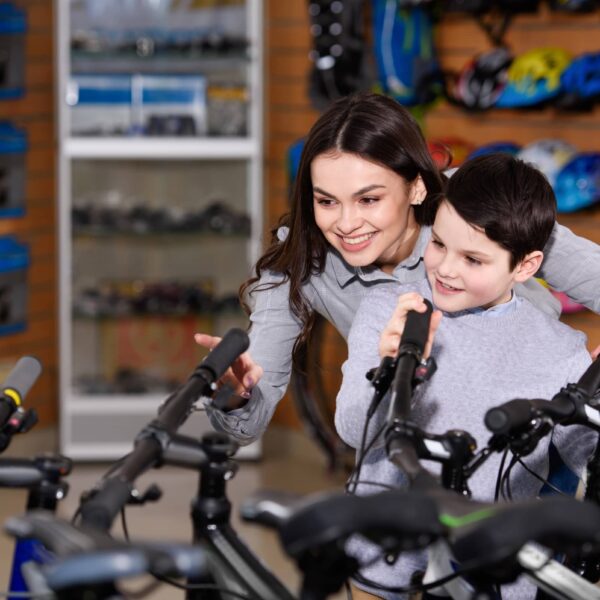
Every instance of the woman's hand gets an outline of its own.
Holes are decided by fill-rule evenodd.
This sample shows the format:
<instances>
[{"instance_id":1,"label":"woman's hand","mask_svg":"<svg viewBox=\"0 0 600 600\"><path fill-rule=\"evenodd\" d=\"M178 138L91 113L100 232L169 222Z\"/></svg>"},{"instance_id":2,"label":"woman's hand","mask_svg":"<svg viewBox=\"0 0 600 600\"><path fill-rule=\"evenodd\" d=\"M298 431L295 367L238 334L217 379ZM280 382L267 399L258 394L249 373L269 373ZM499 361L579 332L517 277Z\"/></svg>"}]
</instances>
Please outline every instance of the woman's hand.
<instances>
[{"instance_id":1,"label":"woman's hand","mask_svg":"<svg viewBox=\"0 0 600 600\"><path fill-rule=\"evenodd\" d=\"M426 308L425 302L421 296L415 292L400 295L395 311L380 336L379 351L381 359L386 356L395 357L397 354L401 337L405 326L407 313L412 310L419 312L425 312ZM423 358L428 358L431 351L434 336L442 318L442 314L438 309L432 312L428 338L424 353Z\"/></svg>"},{"instance_id":2,"label":"woman's hand","mask_svg":"<svg viewBox=\"0 0 600 600\"><path fill-rule=\"evenodd\" d=\"M591 353L592 359L595 360L600 356L600 345L594 349Z\"/></svg>"},{"instance_id":3,"label":"woman's hand","mask_svg":"<svg viewBox=\"0 0 600 600\"><path fill-rule=\"evenodd\" d=\"M261 366L255 363L248 352L245 352L238 357L230 368L224 374L219 381L221 385L226 384L230 386L237 395L248 398L252 389L261 378L263 374L263 370ZM196 343L211 350L221 341L221 337L211 336L207 334L197 333L194 337Z\"/></svg>"}]
</instances>

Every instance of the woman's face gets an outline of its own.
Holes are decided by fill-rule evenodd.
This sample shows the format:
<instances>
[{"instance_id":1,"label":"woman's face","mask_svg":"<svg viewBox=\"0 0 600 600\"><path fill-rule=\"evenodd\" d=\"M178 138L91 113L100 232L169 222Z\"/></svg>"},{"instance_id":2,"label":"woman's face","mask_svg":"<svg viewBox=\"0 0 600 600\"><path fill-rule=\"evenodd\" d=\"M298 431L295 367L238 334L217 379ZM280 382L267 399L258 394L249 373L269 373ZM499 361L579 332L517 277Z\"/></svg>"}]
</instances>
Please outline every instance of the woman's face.
<instances>
[{"instance_id":1,"label":"woman's face","mask_svg":"<svg viewBox=\"0 0 600 600\"><path fill-rule=\"evenodd\" d=\"M410 204L421 202L425 194L416 194L411 186L403 178L387 168L350 153L334 152L317 156L312 162L311 169L315 222L329 243L339 251L348 264L357 268L374 264L389 272L402 260L409 256L412 251L419 230Z\"/></svg>"}]
</instances>

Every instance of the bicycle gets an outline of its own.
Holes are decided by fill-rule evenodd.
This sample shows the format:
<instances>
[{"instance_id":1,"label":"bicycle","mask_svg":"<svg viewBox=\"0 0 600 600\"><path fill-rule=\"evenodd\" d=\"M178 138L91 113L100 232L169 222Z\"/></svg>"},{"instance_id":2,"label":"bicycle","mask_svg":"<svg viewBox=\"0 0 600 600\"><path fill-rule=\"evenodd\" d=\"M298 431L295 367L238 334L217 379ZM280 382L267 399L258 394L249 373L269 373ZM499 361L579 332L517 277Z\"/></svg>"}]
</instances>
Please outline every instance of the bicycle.
<instances>
[{"instance_id":1,"label":"bicycle","mask_svg":"<svg viewBox=\"0 0 600 600\"><path fill-rule=\"evenodd\" d=\"M31 459L19 458L0 458L0 488L27 489L26 510L44 509L52 512L56 511L58 501L65 497L68 492L68 485L63 479L71 472L72 466L70 459L61 455L44 454ZM37 415L35 409L25 409L23 401L42 372L41 363L34 357L26 356L19 359L4 382L0 394L0 452L5 450L10 444L14 435L28 432L37 423ZM43 562L47 560L47 551L37 539L17 540L14 548L9 583L9 600L15 600L17 595L27 593L27 587L21 573L21 566L29 561Z\"/></svg>"}]
</instances>

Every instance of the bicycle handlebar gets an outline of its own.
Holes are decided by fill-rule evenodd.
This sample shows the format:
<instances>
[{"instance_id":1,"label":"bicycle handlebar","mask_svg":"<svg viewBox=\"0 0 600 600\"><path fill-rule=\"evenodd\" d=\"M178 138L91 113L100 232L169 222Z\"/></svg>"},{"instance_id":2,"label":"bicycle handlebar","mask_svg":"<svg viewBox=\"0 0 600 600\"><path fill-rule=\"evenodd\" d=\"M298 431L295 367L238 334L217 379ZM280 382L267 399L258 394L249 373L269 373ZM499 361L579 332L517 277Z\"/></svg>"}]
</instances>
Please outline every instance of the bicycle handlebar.
<instances>
[{"instance_id":1,"label":"bicycle handlebar","mask_svg":"<svg viewBox=\"0 0 600 600\"><path fill-rule=\"evenodd\" d=\"M37 380L42 370L41 364L39 360L31 356L25 356L19 359L0 388L0 427L3 427L16 409L22 405L23 399Z\"/></svg>"},{"instance_id":2,"label":"bicycle handlebar","mask_svg":"<svg viewBox=\"0 0 600 600\"><path fill-rule=\"evenodd\" d=\"M44 511L32 511L23 516L10 518L5 525L5 530L16 537L37 539L61 559L43 568L45 582L53 591L75 586L94 585L115 581L119 579L149 573L162 576L199 577L207 574L208 568L205 553L201 548L182 544L154 543L129 543L116 540L101 532L83 527L77 527Z\"/></svg>"},{"instance_id":3,"label":"bicycle handlebar","mask_svg":"<svg viewBox=\"0 0 600 600\"><path fill-rule=\"evenodd\" d=\"M138 435L133 451L126 457L114 476L104 480L99 490L81 506L82 523L103 530L109 530L117 514L127 502L136 478L156 463L167 446L170 437L188 417L194 403L203 395L211 396L216 389L216 383L237 357L248 348L249 339L246 333L240 329L230 329L220 342L199 365L186 383L171 395L156 418Z\"/></svg>"},{"instance_id":4,"label":"bicycle handlebar","mask_svg":"<svg viewBox=\"0 0 600 600\"><path fill-rule=\"evenodd\" d=\"M487 428L495 434L506 435L524 428L535 418L539 416L547 416L556 424L568 424L577 422L586 423L588 419L585 415L584 407L600 386L600 358L597 358L588 368L576 384L569 384L549 401L538 399L514 399L487 411L484 421Z\"/></svg>"}]
</instances>

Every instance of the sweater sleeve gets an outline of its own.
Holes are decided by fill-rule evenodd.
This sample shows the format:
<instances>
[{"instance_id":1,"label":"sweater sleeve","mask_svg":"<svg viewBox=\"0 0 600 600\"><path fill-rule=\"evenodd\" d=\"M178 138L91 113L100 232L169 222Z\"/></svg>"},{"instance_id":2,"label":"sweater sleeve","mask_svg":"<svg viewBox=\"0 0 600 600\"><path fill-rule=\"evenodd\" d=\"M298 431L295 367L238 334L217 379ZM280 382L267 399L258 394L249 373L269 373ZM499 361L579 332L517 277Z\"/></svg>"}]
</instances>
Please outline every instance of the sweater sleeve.
<instances>
[{"instance_id":1,"label":"sweater sleeve","mask_svg":"<svg viewBox=\"0 0 600 600\"><path fill-rule=\"evenodd\" d=\"M600 246L584 238L577 236L566 227L556 223L554 227L550 238L544 249L544 259L539 276L545 279L552 288L564 292L573 300L586 306L597 313L600 313Z\"/></svg>"},{"instance_id":2,"label":"sweater sleeve","mask_svg":"<svg viewBox=\"0 0 600 600\"><path fill-rule=\"evenodd\" d=\"M380 361L378 347L381 333L393 311L397 296L386 289L384 295L382 290L375 290L362 301L355 316L348 339L348 358L342 366L343 381L336 402L335 423L336 429L341 438L350 446L356 449L360 447L367 411L375 390L365 376L368 370L379 365ZM386 403L382 401L370 424L367 439L368 444L383 423L384 416L382 406Z\"/></svg>"},{"instance_id":3,"label":"sweater sleeve","mask_svg":"<svg viewBox=\"0 0 600 600\"><path fill-rule=\"evenodd\" d=\"M285 393L291 376L293 347L301 331L301 324L291 310L289 304L289 282L281 283L282 275L267 272L254 287L250 298L252 305L249 352L255 362L263 368L264 372L263 376L252 392L251 397L244 407L227 413L210 407L207 410L213 427L234 437L242 444L248 444L262 435L267 427L278 403Z\"/></svg>"}]
</instances>

